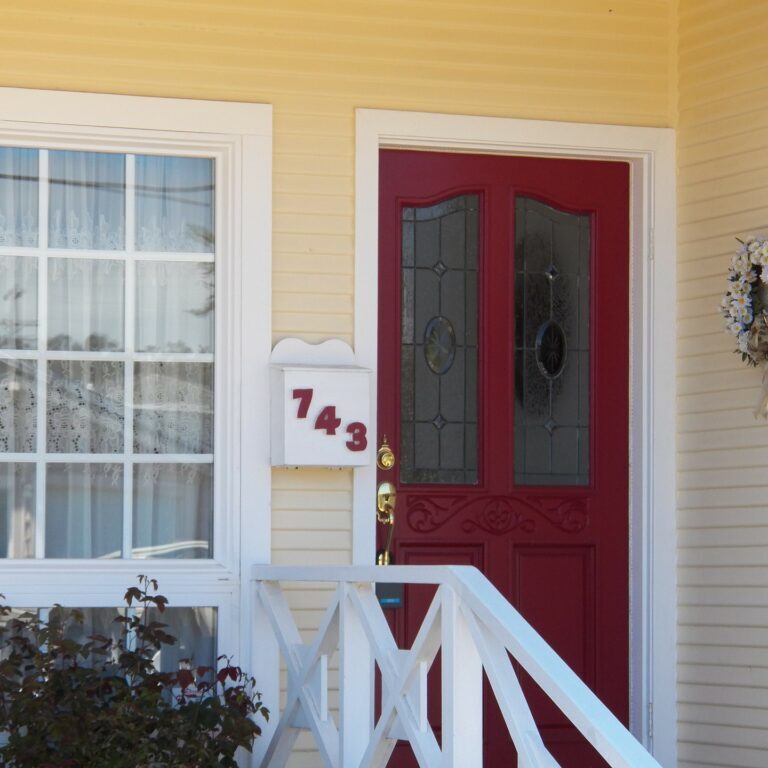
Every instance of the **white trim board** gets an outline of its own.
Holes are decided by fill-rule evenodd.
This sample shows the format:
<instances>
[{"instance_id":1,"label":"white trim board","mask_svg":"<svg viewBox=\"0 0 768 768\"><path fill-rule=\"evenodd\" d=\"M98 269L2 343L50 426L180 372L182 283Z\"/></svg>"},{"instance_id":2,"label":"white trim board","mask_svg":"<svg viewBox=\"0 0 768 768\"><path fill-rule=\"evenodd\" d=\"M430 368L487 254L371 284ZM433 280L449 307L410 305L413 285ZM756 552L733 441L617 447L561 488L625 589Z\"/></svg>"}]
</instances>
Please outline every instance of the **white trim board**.
<instances>
[{"instance_id":1,"label":"white trim board","mask_svg":"<svg viewBox=\"0 0 768 768\"><path fill-rule=\"evenodd\" d=\"M355 309L354 345L358 363L374 371L371 397L372 413L376 413L379 149L383 147L539 156L622 160L631 164L631 297L630 498L630 601L631 729L664 766L676 766L676 659L675 404L676 226L675 203L675 137L672 129L568 123L365 109L356 110ZM353 471L353 562L360 565L375 562L375 465Z\"/></svg>"}]
</instances>

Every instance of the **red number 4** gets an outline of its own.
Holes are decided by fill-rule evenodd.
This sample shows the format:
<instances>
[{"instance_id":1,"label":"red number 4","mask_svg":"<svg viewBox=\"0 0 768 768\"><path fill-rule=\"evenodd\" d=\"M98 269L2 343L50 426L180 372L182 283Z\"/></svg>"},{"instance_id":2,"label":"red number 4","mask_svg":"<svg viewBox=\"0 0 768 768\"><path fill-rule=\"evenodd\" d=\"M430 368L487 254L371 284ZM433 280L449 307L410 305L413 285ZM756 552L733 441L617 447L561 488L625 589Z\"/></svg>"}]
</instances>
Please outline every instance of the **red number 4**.
<instances>
[{"instance_id":1,"label":"red number 4","mask_svg":"<svg viewBox=\"0 0 768 768\"><path fill-rule=\"evenodd\" d=\"M335 406L325 406L320 412L315 422L314 428L317 430L325 430L327 435L335 435L337 429L341 423L341 419L337 418Z\"/></svg>"}]
</instances>

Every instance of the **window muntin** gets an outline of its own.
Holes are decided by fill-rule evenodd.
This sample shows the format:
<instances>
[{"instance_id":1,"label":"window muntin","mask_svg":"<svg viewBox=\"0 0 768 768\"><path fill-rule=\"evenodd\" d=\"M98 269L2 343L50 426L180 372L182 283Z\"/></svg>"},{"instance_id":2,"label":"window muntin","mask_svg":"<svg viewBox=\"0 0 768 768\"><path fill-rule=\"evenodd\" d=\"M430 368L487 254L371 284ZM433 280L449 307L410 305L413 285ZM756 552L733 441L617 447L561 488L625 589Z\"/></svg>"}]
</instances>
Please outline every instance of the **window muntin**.
<instances>
[{"instance_id":1,"label":"window muntin","mask_svg":"<svg viewBox=\"0 0 768 768\"><path fill-rule=\"evenodd\" d=\"M215 164L211 158L12 148L0 148L0 273L4 288L0 297L0 447L0 557L73 558L213 557L214 342ZM170 511L167 521L158 508L172 495L185 500ZM150 477L147 488L133 488Z\"/></svg>"}]
</instances>

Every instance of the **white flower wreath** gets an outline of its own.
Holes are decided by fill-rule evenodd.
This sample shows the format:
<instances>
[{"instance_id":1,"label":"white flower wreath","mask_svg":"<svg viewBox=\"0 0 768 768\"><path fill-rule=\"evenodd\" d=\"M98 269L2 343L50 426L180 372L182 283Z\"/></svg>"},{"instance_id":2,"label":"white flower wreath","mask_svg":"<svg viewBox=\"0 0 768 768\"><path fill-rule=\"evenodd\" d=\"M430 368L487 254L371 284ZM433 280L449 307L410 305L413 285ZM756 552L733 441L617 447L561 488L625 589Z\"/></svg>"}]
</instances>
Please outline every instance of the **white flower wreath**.
<instances>
[{"instance_id":1,"label":"white flower wreath","mask_svg":"<svg viewBox=\"0 0 768 768\"><path fill-rule=\"evenodd\" d=\"M721 311L726 320L726 328L737 340L736 353L741 354L742 360L751 366L768 363L768 237L761 235L751 235L743 240L732 259L728 275L728 287L721 303ZM754 414L768 419L768 366L766 366L763 378L764 396Z\"/></svg>"},{"instance_id":2,"label":"white flower wreath","mask_svg":"<svg viewBox=\"0 0 768 768\"><path fill-rule=\"evenodd\" d=\"M768 237L761 235L750 235L743 241L739 241L740 245L732 259L728 275L728 288L721 302L721 309L726 321L727 330L738 339L736 353L740 353L743 361L752 366L768 361Z\"/></svg>"}]
</instances>

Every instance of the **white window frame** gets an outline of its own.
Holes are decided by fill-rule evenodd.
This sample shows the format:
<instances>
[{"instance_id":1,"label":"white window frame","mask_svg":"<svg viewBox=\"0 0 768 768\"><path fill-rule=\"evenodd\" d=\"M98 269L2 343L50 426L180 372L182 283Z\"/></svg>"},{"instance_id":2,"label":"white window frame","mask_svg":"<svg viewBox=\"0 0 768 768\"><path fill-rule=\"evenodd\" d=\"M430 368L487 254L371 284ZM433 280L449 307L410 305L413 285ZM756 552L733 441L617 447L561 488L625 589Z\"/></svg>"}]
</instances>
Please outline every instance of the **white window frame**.
<instances>
[{"instance_id":1,"label":"white window frame","mask_svg":"<svg viewBox=\"0 0 768 768\"><path fill-rule=\"evenodd\" d=\"M663 765L676 765L676 599L675 372L676 264L675 132L671 129L576 123L384 110L358 109L356 115L355 303L355 351L358 362L374 371L371 399L372 413L376 412L376 373L378 357L378 256L379 150L388 147L457 152L626 161L631 167L630 211L631 223L630 406L630 729ZM371 511L375 495L376 467L355 469L353 484L353 563L372 564L375 548L375 517Z\"/></svg>"},{"instance_id":2,"label":"white window frame","mask_svg":"<svg viewBox=\"0 0 768 768\"><path fill-rule=\"evenodd\" d=\"M214 483L214 552L211 560L125 560L41 559L0 560L0 588L7 604L42 608L55 602L78 607L121 606L124 588L134 583L139 572L157 578L172 607L211 606L218 609L218 649L248 668L251 629L248 575L251 564L270 562L271 541L268 365L271 346L271 252L272 110L270 105L76 93L0 88L0 146L132 153L179 154L214 158L216 169L216 301Z\"/></svg>"}]
</instances>

